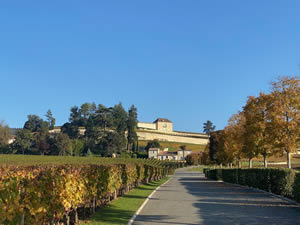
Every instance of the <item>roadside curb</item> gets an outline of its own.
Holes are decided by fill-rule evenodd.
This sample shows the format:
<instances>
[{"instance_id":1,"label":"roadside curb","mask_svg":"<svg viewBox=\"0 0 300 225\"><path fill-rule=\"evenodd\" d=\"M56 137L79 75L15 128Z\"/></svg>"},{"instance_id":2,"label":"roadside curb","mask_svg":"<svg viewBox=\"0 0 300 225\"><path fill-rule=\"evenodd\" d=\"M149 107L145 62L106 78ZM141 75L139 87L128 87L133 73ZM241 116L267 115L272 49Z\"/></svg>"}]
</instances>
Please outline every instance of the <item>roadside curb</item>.
<instances>
[{"instance_id":1,"label":"roadside curb","mask_svg":"<svg viewBox=\"0 0 300 225\"><path fill-rule=\"evenodd\" d=\"M164 183L159 186L154 190L152 192L145 200L143 203L136 212L131 218L127 224L128 225L132 225L134 221L139 214L145 206L147 203L149 201L156 191L160 189L160 187L161 187L168 183L173 177L173 175L168 177L171 177Z\"/></svg>"}]
</instances>

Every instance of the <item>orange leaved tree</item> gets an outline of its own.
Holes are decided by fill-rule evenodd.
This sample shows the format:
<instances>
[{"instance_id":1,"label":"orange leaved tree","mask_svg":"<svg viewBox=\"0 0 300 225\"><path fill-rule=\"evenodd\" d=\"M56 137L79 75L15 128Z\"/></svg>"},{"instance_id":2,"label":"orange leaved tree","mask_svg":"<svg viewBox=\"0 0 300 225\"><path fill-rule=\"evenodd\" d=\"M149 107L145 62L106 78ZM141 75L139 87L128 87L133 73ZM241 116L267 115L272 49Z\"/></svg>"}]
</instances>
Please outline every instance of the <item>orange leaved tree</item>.
<instances>
[{"instance_id":1,"label":"orange leaved tree","mask_svg":"<svg viewBox=\"0 0 300 225\"><path fill-rule=\"evenodd\" d=\"M270 119L272 127L272 134L277 147L283 150L287 155L287 167L291 169L291 153L295 152L296 148L297 140L299 138L300 130L300 80L295 77L286 76L280 78L276 81L272 82L272 91L273 101L272 108L270 108Z\"/></svg>"},{"instance_id":2,"label":"orange leaved tree","mask_svg":"<svg viewBox=\"0 0 300 225\"><path fill-rule=\"evenodd\" d=\"M246 104L243 109L244 114L246 122L245 123L245 127L247 135L247 144L251 146L256 152L256 154L262 155L264 159L264 167L267 168L267 158L275 153L273 146L272 132L272 128L270 125L270 120L268 119L269 115L270 108L272 107L273 101L272 95L265 94L261 92L258 97L249 96Z\"/></svg>"},{"instance_id":3,"label":"orange leaved tree","mask_svg":"<svg viewBox=\"0 0 300 225\"><path fill-rule=\"evenodd\" d=\"M228 122L228 126L225 127L224 132L224 149L228 156L231 160L229 161L236 161L238 162L238 166L240 169L241 165L242 151L244 144L244 134L245 130L244 128L245 118L243 112L239 112L238 114L234 114L229 120Z\"/></svg>"}]
</instances>

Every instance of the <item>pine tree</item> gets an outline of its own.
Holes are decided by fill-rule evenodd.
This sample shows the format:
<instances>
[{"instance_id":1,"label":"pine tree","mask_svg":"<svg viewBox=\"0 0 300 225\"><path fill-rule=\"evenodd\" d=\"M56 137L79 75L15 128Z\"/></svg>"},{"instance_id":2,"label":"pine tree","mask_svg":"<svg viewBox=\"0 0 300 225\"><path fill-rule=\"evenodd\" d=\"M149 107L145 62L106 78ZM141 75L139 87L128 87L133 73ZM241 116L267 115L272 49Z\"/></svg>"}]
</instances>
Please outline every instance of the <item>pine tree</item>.
<instances>
[{"instance_id":1,"label":"pine tree","mask_svg":"<svg viewBox=\"0 0 300 225\"><path fill-rule=\"evenodd\" d=\"M207 120L207 122L203 123L203 132L204 132L208 135L210 135L211 132L215 130L216 127L215 127L211 121Z\"/></svg>"}]
</instances>

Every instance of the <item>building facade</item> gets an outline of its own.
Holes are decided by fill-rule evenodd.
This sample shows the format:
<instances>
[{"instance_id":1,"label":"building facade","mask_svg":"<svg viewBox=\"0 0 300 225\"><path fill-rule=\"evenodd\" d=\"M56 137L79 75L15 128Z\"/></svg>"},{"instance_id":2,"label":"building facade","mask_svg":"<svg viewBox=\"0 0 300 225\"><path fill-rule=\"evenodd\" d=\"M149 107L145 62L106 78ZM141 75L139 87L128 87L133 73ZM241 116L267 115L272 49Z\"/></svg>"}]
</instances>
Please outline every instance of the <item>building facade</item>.
<instances>
[{"instance_id":1,"label":"building facade","mask_svg":"<svg viewBox=\"0 0 300 225\"><path fill-rule=\"evenodd\" d=\"M190 150L179 150L175 152L169 152L168 149L161 150L158 148L150 148L148 151L148 158L152 159L165 160L184 160L186 156L192 153L192 151Z\"/></svg>"},{"instance_id":2,"label":"building facade","mask_svg":"<svg viewBox=\"0 0 300 225\"><path fill-rule=\"evenodd\" d=\"M196 144L205 145L208 143L209 137L207 134L190 132L174 131L173 128L173 124L170 120L163 118L159 118L152 123L139 122L137 125L137 131L138 139L148 141L156 139L156 140L161 141L175 142L182 143Z\"/></svg>"}]
</instances>

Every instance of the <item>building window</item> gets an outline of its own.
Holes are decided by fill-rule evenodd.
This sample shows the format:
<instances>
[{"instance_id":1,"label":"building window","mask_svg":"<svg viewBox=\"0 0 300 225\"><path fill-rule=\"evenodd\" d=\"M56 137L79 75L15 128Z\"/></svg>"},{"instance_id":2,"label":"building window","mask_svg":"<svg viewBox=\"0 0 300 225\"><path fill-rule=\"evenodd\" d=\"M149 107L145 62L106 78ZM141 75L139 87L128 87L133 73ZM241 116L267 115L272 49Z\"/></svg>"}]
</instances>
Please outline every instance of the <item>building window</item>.
<instances>
[{"instance_id":1,"label":"building window","mask_svg":"<svg viewBox=\"0 0 300 225\"><path fill-rule=\"evenodd\" d=\"M167 128L167 124L165 124L164 123L163 128Z\"/></svg>"}]
</instances>

